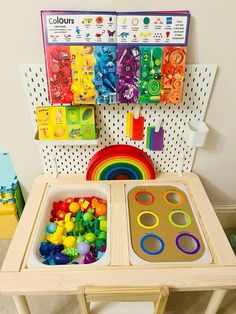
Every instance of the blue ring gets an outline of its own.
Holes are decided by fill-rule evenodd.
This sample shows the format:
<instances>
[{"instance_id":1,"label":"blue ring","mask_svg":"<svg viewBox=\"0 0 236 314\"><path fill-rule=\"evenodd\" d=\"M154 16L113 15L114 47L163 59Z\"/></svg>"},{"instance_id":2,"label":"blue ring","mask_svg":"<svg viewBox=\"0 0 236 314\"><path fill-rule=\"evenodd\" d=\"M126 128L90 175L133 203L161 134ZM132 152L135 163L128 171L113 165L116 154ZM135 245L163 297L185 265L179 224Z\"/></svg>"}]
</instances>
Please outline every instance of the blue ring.
<instances>
[{"instance_id":1,"label":"blue ring","mask_svg":"<svg viewBox=\"0 0 236 314\"><path fill-rule=\"evenodd\" d=\"M141 240L140 241L140 245L143 251L148 254L151 255L157 255L163 252L165 245L163 239L158 236L154 234L148 234L144 236L143 236ZM148 238L154 238L160 241L161 242L161 246L160 250L153 252L147 250L144 246L144 241Z\"/></svg>"},{"instance_id":2,"label":"blue ring","mask_svg":"<svg viewBox=\"0 0 236 314\"><path fill-rule=\"evenodd\" d=\"M137 173L130 168L124 166L122 167L118 167L110 169L109 168L106 172L105 171L103 176L104 180L107 180L115 178L113 177L121 173L128 175L129 178L132 179L138 179L138 177Z\"/></svg>"}]
</instances>

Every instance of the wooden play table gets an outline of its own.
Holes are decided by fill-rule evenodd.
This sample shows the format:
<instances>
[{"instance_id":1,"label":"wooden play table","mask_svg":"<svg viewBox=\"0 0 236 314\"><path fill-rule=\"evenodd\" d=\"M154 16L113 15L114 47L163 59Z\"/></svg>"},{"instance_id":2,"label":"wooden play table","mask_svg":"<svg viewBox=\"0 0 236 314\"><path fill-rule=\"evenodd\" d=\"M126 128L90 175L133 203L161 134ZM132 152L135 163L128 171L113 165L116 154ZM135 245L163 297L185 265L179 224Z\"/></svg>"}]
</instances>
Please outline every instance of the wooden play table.
<instances>
[{"instance_id":1,"label":"wooden play table","mask_svg":"<svg viewBox=\"0 0 236 314\"><path fill-rule=\"evenodd\" d=\"M89 313L89 302L93 300L122 301L151 301L155 302L154 313L163 313L168 296L169 291L200 291L211 290L215 291L205 313L215 313L227 289L236 289L236 259L223 230L198 176L193 173L187 173L182 176L167 173L158 175L157 182L178 182L185 185L191 198L192 203L197 214L213 258L213 263L206 265L144 265L134 266L130 265L128 238L125 186L128 181L112 181L102 182L110 185L111 197L111 213L110 242L111 262L109 266L96 266L71 268L70 266L60 266L55 269L28 269L26 263L35 228L40 214L42 201L49 185L56 184L79 184L87 181L79 176L75 175L60 176L56 178L44 175L37 177L30 193L25 209L13 238L0 273L0 293L12 296L19 313L30 313L25 296L30 295L68 295L72 294L77 295L79 307L82 314ZM85 184L95 184L89 181Z\"/></svg>"}]
</instances>

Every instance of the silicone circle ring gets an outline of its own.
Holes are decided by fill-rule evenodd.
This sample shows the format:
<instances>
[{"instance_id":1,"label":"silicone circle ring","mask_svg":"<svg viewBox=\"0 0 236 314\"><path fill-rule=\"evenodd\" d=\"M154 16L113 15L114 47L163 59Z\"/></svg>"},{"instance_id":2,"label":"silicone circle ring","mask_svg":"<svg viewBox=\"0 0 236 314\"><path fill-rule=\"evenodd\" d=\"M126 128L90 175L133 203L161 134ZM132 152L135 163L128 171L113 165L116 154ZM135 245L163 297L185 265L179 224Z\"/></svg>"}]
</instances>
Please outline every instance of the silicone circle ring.
<instances>
[{"instance_id":1,"label":"silicone circle ring","mask_svg":"<svg viewBox=\"0 0 236 314\"><path fill-rule=\"evenodd\" d=\"M150 255L157 255L163 252L165 245L163 239L158 236L154 234L148 234L144 236L143 236L140 241L140 246L142 250L146 253ZM148 250L144 247L144 241L149 238L154 238L160 242L161 246L162 247L158 250L153 252Z\"/></svg>"},{"instance_id":2,"label":"silicone circle ring","mask_svg":"<svg viewBox=\"0 0 236 314\"><path fill-rule=\"evenodd\" d=\"M174 206L178 206L182 204L184 200L184 199L181 193L175 190L169 190L166 192L165 193L163 197L165 201L168 205ZM174 202L170 202L167 198L169 194L176 194L179 198L179 202L175 203Z\"/></svg>"},{"instance_id":3,"label":"silicone circle ring","mask_svg":"<svg viewBox=\"0 0 236 314\"><path fill-rule=\"evenodd\" d=\"M142 211L137 217L137 221L138 223L142 228L149 229L155 228L159 223L159 219L157 215L150 211ZM149 226L145 225L141 222L141 217L145 214L147 214L153 216L156 220L156 221L153 225Z\"/></svg>"},{"instance_id":4,"label":"silicone circle ring","mask_svg":"<svg viewBox=\"0 0 236 314\"><path fill-rule=\"evenodd\" d=\"M183 234L179 234L176 238L176 245L180 251L181 251L187 254L196 254L200 249L200 243L198 239L194 236L188 233L181 233ZM179 240L183 237L186 236L192 238L195 242L197 246L193 251L187 251L182 248L179 244Z\"/></svg>"},{"instance_id":5,"label":"silicone circle ring","mask_svg":"<svg viewBox=\"0 0 236 314\"><path fill-rule=\"evenodd\" d=\"M151 205L154 201L154 197L152 193L148 191L143 190L145 191L140 191L135 194L135 200L142 205L147 205L145 206ZM150 196L150 201L146 202L144 202L140 201L139 196L141 194L148 194L146 195Z\"/></svg>"},{"instance_id":6,"label":"silicone circle ring","mask_svg":"<svg viewBox=\"0 0 236 314\"><path fill-rule=\"evenodd\" d=\"M180 228L185 228L189 226L191 224L192 220L189 214L181 210L175 210L171 212L168 217L170 223L174 226ZM186 224L183 225L177 224L174 222L172 216L177 213L180 213L186 216L188 220Z\"/></svg>"}]
</instances>

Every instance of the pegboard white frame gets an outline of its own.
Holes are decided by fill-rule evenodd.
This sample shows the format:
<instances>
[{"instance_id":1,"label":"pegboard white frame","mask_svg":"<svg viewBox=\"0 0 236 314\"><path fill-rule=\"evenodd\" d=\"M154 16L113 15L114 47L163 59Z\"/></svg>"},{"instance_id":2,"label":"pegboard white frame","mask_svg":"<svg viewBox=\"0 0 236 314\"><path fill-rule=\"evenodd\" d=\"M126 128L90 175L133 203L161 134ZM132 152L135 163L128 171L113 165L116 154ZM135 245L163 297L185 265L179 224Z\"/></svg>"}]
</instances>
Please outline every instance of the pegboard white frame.
<instances>
[{"instance_id":1,"label":"pegboard white frame","mask_svg":"<svg viewBox=\"0 0 236 314\"><path fill-rule=\"evenodd\" d=\"M146 138L142 141L133 141L125 136L125 128L126 112L134 110L134 105L121 104L101 105L96 105L96 122L100 132L99 144L95 146L55 145L38 141L39 149L41 156L44 173L51 174L63 174L76 173L85 174L87 169L88 162L94 153L104 147L116 144L128 144L136 146L146 152L152 159L156 172L178 172L180 163L184 157L183 167L182 171L187 172L191 171L196 149L187 146L184 135L186 128L187 122L194 120L202 121L205 115L217 68L216 64L203 64L191 65L186 65L183 98L182 104L178 105L164 105L154 104L140 105L142 114L145 120L145 135L147 126L155 125L155 122L158 117L163 119L163 127L165 131L164 140L164 151L151 151L145 147ZM28 103L30 110L35 134L37 129L35 117L35 108L38 106L47 106L52 105L48 101L46 73L44 65L38 64L25 64L21 66L21 72Z\"/></svg>"}]
</instances>

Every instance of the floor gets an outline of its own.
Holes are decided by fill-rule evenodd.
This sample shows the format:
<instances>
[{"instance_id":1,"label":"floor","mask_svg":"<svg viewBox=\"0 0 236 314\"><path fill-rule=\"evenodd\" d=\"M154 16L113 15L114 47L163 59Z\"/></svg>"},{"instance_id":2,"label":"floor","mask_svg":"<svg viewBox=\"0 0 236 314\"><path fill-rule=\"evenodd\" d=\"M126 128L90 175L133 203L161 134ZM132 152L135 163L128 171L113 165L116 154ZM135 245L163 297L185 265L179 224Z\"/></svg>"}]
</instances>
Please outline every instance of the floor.
<instances>
[{"instance_id":1,"label":"floor","mask_svg":"<svg viewBox=\"0 0 236 314\"><path fill-rule=\"evenodd\" d=\"M165 314L203 314L207 304L211 295L211 292L189 292L182 293L171 293L170 297L169 297L166 309ZM30 296L32 297L27 297L32 314L79 314L77 306L77 301L75 296ZM92 314L127 314L133 313L138 314L145 314L152 313L153 307L151 303L135 303L96 303L92 304ZM218 314L236 314L236 290L228 292L228 293L222 303ZM0 314L18 314L10 297L0 295ZM9 245L9 241L3 240L0 243L0 266L1 266Z\"/></svg>"}]
</instances>

